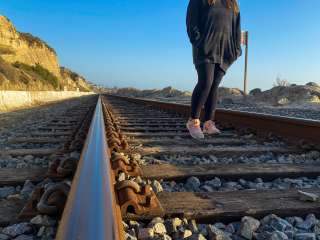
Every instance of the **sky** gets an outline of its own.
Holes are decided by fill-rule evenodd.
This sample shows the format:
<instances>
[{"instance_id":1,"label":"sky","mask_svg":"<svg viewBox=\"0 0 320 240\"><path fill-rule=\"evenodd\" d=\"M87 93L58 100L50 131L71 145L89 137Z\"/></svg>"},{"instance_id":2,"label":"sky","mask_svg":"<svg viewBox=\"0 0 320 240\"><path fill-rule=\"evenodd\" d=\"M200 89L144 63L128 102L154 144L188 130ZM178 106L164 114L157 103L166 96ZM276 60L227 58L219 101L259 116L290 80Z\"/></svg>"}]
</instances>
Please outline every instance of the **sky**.
<instances>
[{"instance_id":1,"label":"sky","mask_svg":"<svg viewBox=\"0 0 320 240\"><path fill-rule=\"evenodd\" d=\"M59 63L83 75L91 82L110 87L160 88L170 86L185 90L192 90L197 81L197 77L192 61L191 47L186 33L185 18L188 0L163 0L159 1L145 0L136 1L132 0L79 0L75 1L67 0L0 0L0 14L7 16L14 24L19 31L28 32L44 40L58 52ZM309 82L320 82L320 13L320 0L239 0L241 9L242 29L250 31L248 73L249 89L257 88L268 89L272 87L277 77L287 80L291 83L302 84ZM222 83L222 86L243 88L244 57L242 56L228 71Z\"/></svg>"}]
</instances>

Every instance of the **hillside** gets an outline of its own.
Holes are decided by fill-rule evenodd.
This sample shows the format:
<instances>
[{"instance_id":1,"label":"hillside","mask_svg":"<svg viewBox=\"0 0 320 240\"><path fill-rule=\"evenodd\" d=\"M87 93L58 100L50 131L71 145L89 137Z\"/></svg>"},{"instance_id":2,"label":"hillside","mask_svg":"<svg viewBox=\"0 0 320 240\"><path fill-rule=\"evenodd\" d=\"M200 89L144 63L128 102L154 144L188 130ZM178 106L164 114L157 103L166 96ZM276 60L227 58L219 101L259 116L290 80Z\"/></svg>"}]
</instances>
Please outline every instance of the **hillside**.
<instances>
[{"instance_id":1,"label":"hillside","mask_svg":"<svg viewBox=\"0 0 320 240\"><path fill-rule=\"evenodd\" d=\"M24 33L17 31L14 25L4 16L0 16L0 89L5 90L74 90L79 89L85 91L91 90L89 84L87 84L85 79L77 74L66 68L60 67L57 55L54 49L42 40L28 33Z\"/></svg>"},{"instance_id":2,"label":"hillside","mask_svg":"<svg viewBox=\"0 0 320 240\"><path fill-rule=\"evenodd\" d=\"M244 102L254 104L260 104L274 106L299 105L308 104L320 104L320 85L316 83L311 82L304 85L297 85L293 84L286 86L276 86L266 91L262 91L259 89L253 89L245 99L243 92L237 88L233 88L219 87L219 102L228 104ZM105 89L105 92L118 95L132 97L153 99L164 100L168 100L176 102L188 103L191 98L191 92L178 90L171 87L167 87L163 89L140 90L135 88L117 88Z\"/></svg>"},{"instance_id":3,"label":"hillside","mask_svg":"<svg viewBox=\"0 0 320 240\"><path fill-rule=\"evenodd\" d=\"M186 91L181 91L170 86L162 89L158 89L142 90L134 88L129 88L109 89L112 93L124 96L129 96L141 98L190 98L192 94L192 92ZM220 87L219 90L219 94L221 97L228 98L237 98L243 96L243 92L240 90L236 88L230 88Z\"/></svg>"},{"instance_id":4,"label":"hillside","mask_svg":"<svg viewBox=\"0 0 320 240\"><path fill-rule=\"evenodd\" d=\"M142 98L162 100L169 100L177 102L183 102L181 103L189 102L191 98L192 92L186 91L181 91L170 86L162 89L152 89L142 90L134 88L114 88L104 89L104 92L106 92L117 95L124 96ZM243 92L237 88L233 88L219 87L219 99L223 100L225 99L233 101L240 100L243 96Z\"/></svg>"},{"instance_id":5,"label":"hillside","mask_svg":"<svg viewBox=\"0 0 320 240\"><path fill-rule=\"evenodd\" d=\"M60 67L60 71L62 79L62 85L71 87L72 88L79 88L80 91L91 91L91 87L84 77L76 73L65 67Z\"/></svg>"},{"instance_id":6,"label":"hillside","mask_svg":"<svg viewBox=\"0 0 320 240\"><path fill-rule=\"evenodd\" d=\"M122 88L110 90L111 91L115 94L121 95L124 96L129 96L141 98L173 98L173 97L177 98L190 97L191 93L187 91L182 91L175 89L171 87L167 87L162 89L156 89L142 90L134 88Z\"/></svg>"}]
</instances>

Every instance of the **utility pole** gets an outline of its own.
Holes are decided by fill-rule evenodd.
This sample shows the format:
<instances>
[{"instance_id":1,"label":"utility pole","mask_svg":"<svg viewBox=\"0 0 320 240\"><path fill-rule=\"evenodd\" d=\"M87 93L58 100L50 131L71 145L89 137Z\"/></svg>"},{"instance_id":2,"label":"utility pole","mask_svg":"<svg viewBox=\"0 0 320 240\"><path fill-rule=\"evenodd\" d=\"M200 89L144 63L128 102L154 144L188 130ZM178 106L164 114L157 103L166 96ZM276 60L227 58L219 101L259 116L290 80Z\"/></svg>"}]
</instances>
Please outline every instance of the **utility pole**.
<instances>
[{"instance_id":1,"label":"utility pole","mask_svg":"<svg viewBox=\"0 0 320 240\"><path fill-rule=\"evenodd\" d=\"M247 89L248 85L247 81L248 65L248 44L249 32L247 31L242 31L241 34L241 44L244 45L245 45L245 58L244 75L244 94L245 96L248 95L248 91Z\"/></svg>"}]
</instances>

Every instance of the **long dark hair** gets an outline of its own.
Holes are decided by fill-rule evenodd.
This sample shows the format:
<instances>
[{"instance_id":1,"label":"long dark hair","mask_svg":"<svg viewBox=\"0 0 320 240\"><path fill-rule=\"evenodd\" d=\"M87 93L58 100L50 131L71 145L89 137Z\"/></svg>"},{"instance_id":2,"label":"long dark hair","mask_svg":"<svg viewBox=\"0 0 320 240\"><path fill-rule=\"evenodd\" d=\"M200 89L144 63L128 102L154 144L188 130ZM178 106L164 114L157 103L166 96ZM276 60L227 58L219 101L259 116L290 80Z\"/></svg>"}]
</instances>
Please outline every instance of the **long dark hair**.
<instances>
[{"instance_id":1,"label":"long dark hair","mask_svg":"<svg viewBox=\"0 0 320 240\"><path fill-rule=\"evenodd\" d=\"M238 14L240 10L239 7L238 2L237 4L237 0L226 0L227 2L227 7L231 9L233 9L234 13ZM208 0L208 4L210 5L214 5L215 4L217 0Z\"/></svg>"}]
</instances>

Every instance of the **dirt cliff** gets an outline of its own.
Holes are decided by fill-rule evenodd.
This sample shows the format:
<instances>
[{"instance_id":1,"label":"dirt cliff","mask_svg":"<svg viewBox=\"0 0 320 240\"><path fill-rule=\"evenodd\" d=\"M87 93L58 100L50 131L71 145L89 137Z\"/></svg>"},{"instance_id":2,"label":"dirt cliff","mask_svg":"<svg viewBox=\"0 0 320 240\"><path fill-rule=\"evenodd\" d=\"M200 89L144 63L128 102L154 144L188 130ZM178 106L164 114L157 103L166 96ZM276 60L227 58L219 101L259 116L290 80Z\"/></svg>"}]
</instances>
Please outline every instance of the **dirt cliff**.
<instances>
[{"instance_id":1,"label":"dirt cliff","mask_svg":"<svg viewBox=\"0 0 320 240\"><path fill-rule=\"evenodd\" d=\"M8 18L0 15L0 89L5 90L73 90L88 91L90 90L90 86L83 77L66 68L60 67L57 55L54 49L41 39L30 34L19 32Z\"/></svg>"},{"instance_id":2,"label":"dirt cliff","mask_svg":"<svg viewBox=\"0 0 320 240\"><path fill-rule=\"evenodd\" d=\"M2 58L6 61L10 63L20 62L25 64L32 65L39 63L45 68L51 72L58 77L60 76L60 70L58 60L55 51L39 38L35 37L28 33L22 33L16 30L13 24L4 16L0 16L0 53Z\"/></svg>"}]
</instances>

